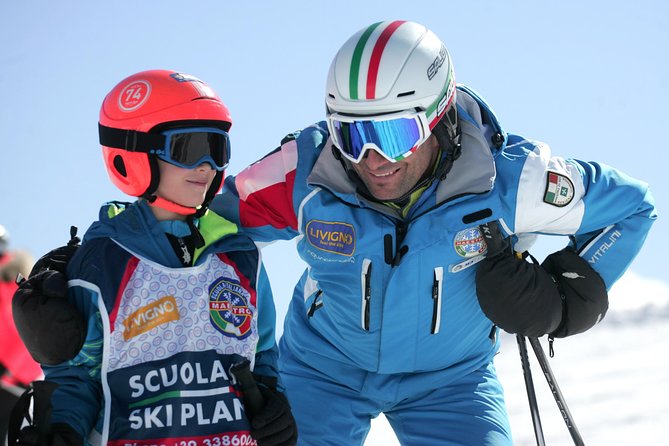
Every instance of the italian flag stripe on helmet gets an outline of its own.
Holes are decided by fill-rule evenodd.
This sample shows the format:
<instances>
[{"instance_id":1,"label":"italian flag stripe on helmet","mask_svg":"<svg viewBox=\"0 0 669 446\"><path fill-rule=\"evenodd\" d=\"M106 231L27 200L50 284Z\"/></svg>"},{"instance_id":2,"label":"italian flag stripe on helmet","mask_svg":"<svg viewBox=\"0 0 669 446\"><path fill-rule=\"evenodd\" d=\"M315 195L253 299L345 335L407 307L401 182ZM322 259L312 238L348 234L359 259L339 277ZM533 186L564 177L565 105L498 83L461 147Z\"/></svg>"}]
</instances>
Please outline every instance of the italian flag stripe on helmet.
<instances>
[{"instance_id":1,"label":"italian flag stripe on helmet","mask_svg":"<svg viewBox=\"0 0 669 446\"><path fill-rule=\"evenodd\" d=\"M358 99L358 81L362 55L365 45L371 34L382 22L378 22L367 28L356 45L353 55L351 63L349 82L350 94L351 99Z\"/></svg>"},{"instance_id":2,"label":"italian flag stripe on helmet","mask_svg":"<svg viewBox=\"0 0 669 446\"><path fill-rule=\"evenodd\" d=\"M367 71L367 79L365 85L365 99L375 99L376 84L381 58L386 45L392 35L405 21L394 21L389 23L386 27L380 34L374 43ZM351 63L349 82L350 94L350 99L359 99L358 91L363 52L372 34L383 22L379 22L372 25L364 31L355 47Z\"/></svg>"}]
</instances>

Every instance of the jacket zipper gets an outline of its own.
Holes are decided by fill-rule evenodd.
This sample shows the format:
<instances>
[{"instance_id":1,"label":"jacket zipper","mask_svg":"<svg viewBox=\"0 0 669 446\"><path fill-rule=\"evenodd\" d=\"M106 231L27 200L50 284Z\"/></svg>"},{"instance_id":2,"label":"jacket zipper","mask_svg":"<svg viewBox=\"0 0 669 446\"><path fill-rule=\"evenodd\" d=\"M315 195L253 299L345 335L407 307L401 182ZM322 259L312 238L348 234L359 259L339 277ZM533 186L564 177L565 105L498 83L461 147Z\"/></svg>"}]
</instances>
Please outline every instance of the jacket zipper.
<instances>
[{"instance_id":1,"label":"jacket zipper","mask_svg":"<svg viewBox=\"0 0 669 446\"><path fill-rule=\"evenodd\" d=\"M431 329L431 334L436 334L439 332L441 319L441 307L442 293L443 271L443 267L438 267L434 269L434 276L432 289L433 311Z\"/></svg>"},{"instance_id":2,"label":"jacket zipper","mask_svg":"<svg viewBox=\"0 0 669 446\"><path fill-rule=\"evenodd\" d=\"M371 287L371 271L372 267L371 260L365 258L362 265L361 280L362 293L361 312L361 325L364 331L369 331L370 315Z\"/></svg>"},{"instance_id":3,"label":"jacket zipper","mask_svg":"<svg viewBox=\"0 0 669 446\"><path fill-rule=\"evenodd\" d=\"M314 297L314 299L307 313L308 318L309 318L313 317L314 313L323 306L323 301L318 299L322 295L322 290L320 289L319 288Z\"/></svg>"}]
</instances>

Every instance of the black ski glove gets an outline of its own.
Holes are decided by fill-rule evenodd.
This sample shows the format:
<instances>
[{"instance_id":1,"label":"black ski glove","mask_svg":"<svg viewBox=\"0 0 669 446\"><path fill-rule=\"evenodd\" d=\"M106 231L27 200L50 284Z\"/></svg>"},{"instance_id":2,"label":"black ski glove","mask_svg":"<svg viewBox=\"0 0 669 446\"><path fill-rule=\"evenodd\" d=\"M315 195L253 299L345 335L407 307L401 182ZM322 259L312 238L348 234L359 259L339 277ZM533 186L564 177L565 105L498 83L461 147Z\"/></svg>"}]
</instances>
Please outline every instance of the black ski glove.
<instances>
[{"instance_id":1,"label":"black ski glove","mask_svg":"<svg viewBox=\"0 0 669 446\"><path fill-rule=\"evenodd\" d=\"M542 263L542 267L554 277L562 298L562 317L560 325L550 334L555 337L561 338L584 332L591 328L603 319L608 309L608 296L606 286L602 278L590 265L586 260L582 258L571 248L566 248L549 255Z\"/></svg>"},{"instance_id":2,"label":"black ski glove","mask_svg":"<svg viewBox=\"0 0 669 446\"><path fill-rule=\"evenodd\" d=\"M565 337L586 331L602 319L608 308L608 297L605 284L597 272L571 248L566 248L548 256L541 265L520 259L512 253L508 239L504 239L496 221L480 227L488 247L488 253L479 266L476 276L476 286L479 303L485 315L495 324L509 333L516 333L526 336L538 337L548 334L555 337Z\"/></svg>"},{"instance_id":3,"label":"black ski glove","mask_svg":"<svg viewBox=\"0 0 669 446\"><path fill-rule=\"evenodd\" d=\"M42 440L36 427L30 426L23 428L19 433L17 441L13 443L8 443L8 445L27 446L83 446L84 443L82 437L72 428L68 425L63 423L60 423L51 425L50 432L47 436L46 441Z\"/></svg>"},{"instance_id":4,"label":"black ski glove","mask_svg":"<svg viewBox=\"0 0 669 446\"><path fill-rule=\"evenodd\" d=\"M274 389L261 385L260 384L259 388L265 403L263 407L251 417L251 435L256 441L258 446L292 446L296 444L298 435L296 423L293 416L287 399L284 394Z\"/></svg>"},{"instance_id":5,"label":"black ski glove","mask_svg":"<svg viewBox=\"0 0 669 446\"><path fill-rule=\"evenodd\" d=\"M484 314L496 325L507 332L527 336L538 337L553 331L558 327L562 318L562 303L560 293L551 275L538 264L528 262L516 256L511 248L510 240L504 238L497 221L480 226L480 229L488 247L486 258L480 262L476 275L476 288L478 300Z\"/></svg>"},{"instance_id":6,"label":"black ski glove","mask_svg":"<svg viewBox=\"0 0 669 446\"><path fill-rule=\"evenodd\" d=\"M21 282L12 300L12 308L15 324L22 340L33 358L41 364L54 365L73 358L81 350L86 336L86 322L78 310L66 299L67 291L67 279L65 275L67 264L78 248L76 244L77 239L73 236L74 243L54 249L40 258L33 268L28 279Z\"/></svg>"}]
</instances>

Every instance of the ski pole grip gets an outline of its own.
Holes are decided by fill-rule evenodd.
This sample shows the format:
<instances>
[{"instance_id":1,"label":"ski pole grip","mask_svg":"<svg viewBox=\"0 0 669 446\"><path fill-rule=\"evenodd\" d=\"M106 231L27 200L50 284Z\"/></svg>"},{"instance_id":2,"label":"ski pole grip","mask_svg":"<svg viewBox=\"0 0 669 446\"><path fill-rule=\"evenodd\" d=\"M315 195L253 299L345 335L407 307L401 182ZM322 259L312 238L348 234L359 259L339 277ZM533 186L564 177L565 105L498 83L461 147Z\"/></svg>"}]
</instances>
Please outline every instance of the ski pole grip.
<instances>
[{"instance_id":1,"label":"ski pole grip","mask_svg":"<svg viewBox=\"0 0 669 446\"><path fill-rule=\"evenodd\" d=\"M250 420L261 410L264 405L264 400L255 380L252 375L250 368L250 363L248 359L245 359L233 365L230 370L234 376L240 387L243 394L243 401Z\"/></svg>"}]
</instances>

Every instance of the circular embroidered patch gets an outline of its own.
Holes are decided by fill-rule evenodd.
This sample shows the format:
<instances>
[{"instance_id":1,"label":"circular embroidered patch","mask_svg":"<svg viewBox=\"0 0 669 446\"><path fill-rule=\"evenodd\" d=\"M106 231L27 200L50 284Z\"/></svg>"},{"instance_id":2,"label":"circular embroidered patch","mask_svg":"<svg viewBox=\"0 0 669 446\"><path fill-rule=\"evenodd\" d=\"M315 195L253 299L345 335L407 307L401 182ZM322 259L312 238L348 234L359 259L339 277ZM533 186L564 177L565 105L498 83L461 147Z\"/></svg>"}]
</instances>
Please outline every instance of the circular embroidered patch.
<instances>
[{"instance_id":1,"label":"circular embroidered patch","mask_svg":"<svg viewBox=\"0 0 669 446\"><path fill-rule=\"evenodd\" d=\"M482 235L478 227L466 229L458 232L455 237L454 244L455 251L459 256L467 258L476 256L481 254L486 250L486 245Z\"/></svg>"},{"instance_id":2,"label":"circular embroidered patch","mask_svg":"<svg viewBox=\"0 0 669 446\"><path fill-rule=\"evenodd\" d=\"M211 323L218 331L227 336L234 337L238 339L244 339L252 333L252 329L253 310L249 304L249 292L237 283L220 277L209 288L209 296L210 318Z\"/></svg>"}]
</instances>

